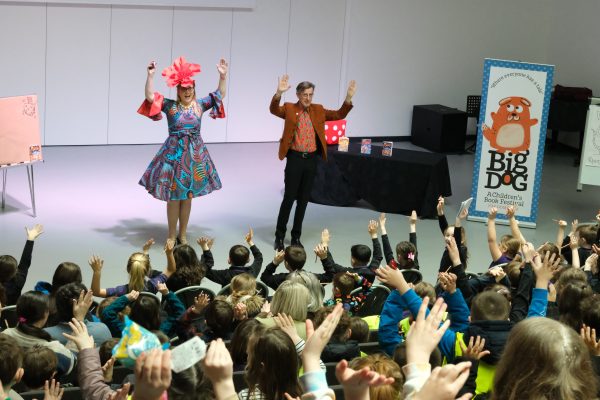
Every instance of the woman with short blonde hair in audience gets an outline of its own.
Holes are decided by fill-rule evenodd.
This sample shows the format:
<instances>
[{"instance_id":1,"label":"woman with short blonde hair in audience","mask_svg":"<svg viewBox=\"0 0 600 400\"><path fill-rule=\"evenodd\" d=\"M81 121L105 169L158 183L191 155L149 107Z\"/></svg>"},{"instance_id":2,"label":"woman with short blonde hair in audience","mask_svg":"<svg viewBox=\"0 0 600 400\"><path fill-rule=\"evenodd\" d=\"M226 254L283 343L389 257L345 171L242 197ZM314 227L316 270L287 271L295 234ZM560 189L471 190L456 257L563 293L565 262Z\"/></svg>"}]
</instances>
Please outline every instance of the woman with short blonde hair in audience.
<instances>
[{"instance_id":1,"label":"woman with short blonde hair in audience","mask_svg":"<svg viewBox=\"0 0 600 400\"><path fill-rule=\"evenodd\" d=\"M597 397L597 377L594 372L588 350L584 342L573 329L559 322L546 318L529 318L516 325L511 331L501 359L496 369L492 399L499 400L534 399L593 399Z\"/></svg>"},{"instance_id":2,"label":"woman with short blonde hair in audience","mask_svg":"<svg viewBox=\"0 0 600 400\"><path fill-rule=\"evenodd\" d=\"M306 339L306 334L305 323L307 316L307 308L311 301L311 297L309 291L303 284L285 280L275 292L268 314L264 316L260 316L255 319L269 327L277 325L272 317L281 314L286 314L293 319L298 334L302 339Z\"/></svg>"}]
</instances>

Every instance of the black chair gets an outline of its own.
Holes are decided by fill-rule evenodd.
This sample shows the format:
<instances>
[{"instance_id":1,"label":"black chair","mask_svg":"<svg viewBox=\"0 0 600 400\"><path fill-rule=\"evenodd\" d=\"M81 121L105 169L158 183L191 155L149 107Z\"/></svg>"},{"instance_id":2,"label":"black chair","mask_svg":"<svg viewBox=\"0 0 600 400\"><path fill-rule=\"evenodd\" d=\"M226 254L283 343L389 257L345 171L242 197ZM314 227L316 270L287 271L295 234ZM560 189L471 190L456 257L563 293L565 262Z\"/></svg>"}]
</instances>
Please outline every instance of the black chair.
<instances>
[{"instance_id":1,"label":"black chair","mask_svg":"<svg viewBox=\"0 0 600 400\"><path fill-rule=\"evenodd\" d=\"M215 297L215 293L210 289L199 286L189 286L176 291L175 294L185 306L187 308L193 306L195 301L195 297L203 293L208 295L211 302Z\"/></svg>"},{"instance_id":2,"label":"black chair","mask_svg":"<svg viewBox=\"0 0 600 400\"><path fill-rule=\"evenodd\" d=\"M256 282L256 286L257 294L265 299L268 298L269 292L269 287L265 284L262 282L257 280ZM221 288L221 289L217 294L217 296L228 296L231 292L231 284L229 284L225 286Z\"/></svg>"},{"instance_id":3,"label":"black chair","mask_svg":"<svg viewBox=\"0 0 600 400\"><path fill-rule=\"evenodd\" d=\"M370 330L369 333L369 341L373 342L377 342L378 340L378 330Z\"/></svg>"},{"instance_id":4,"label":"black chair","mask_svg":"<svg viewBox=\"0 0 600 400\"><path fill-rule=\"evenodd\" d=\"M16 327L18 322L18 318L16 310L16 305L10 305L0 309L0 317L2 322L0 328L2 330L8 328Z\"/></svg>"},{"instance_id":5,"label":"black chair","mask_svg":"<svg viewBox=\"0 0 600 400\"><path fill-rule=\"evenodd\" d=\"M242 390L247 388L248 386L245 380L245 371L234 371L233 374L233 379L235 390L235 391L239 393Z\"/></svg>"},{"instance_id":6,"label":"black chair","mask_svg":"<svg viewBox=\"0 0 600 400\"><path fill-rule=\"evenodd\" d=\"M330 386L330 390L331 389L334 391L336 400L344 400L345 398L344 394L343 387L342 385L333 385L335 386Z\"/></svg>"},{"instance_id":7,"label":"black chair","mask_svg":"<svg viewBox=\"0 0 600 400\"><path fill-rule=\"evenodd\" d=\"M335 373L336 367L338 363L339 362L327 362L329 363L325 363L326 369L326 379L329 386L336 385L340 384L339 383Z\"/></svg>"},{"instance_id":8,"label":"black chair","mask_svg":"<svg viewBox=\"0 0 600 400\"><path fill-rule=\"evenodd\" d=\"M405 269L401 271L406 281L415 285L419 283L423 280L422 275L422 274L419 270L415 269Z\"/></svg>"},{"instance_id":9,"label":"black chair","mask_svg":"<svg viewBox=\"0 0 600 400\"><path fill-rule=\"evenodd\" d=\"M64 393L62 397L63 400L78 400L82 399L82 393L80 387L68 387L64 389ZM39 390L35 391L31 391L20 393L20 395L24 400L43 399L45 395L43 390Z\"/></svg>"},{"instance_id":10,"label":"black chair","mask_svg":"<svg viewBox=\"0 0 600 400\"><path fill-rule=\"evenodd\" d=\"M365 353L370 355L371 354L379 353L383 352L379 344L379 342L368 342L366 343L359 343L359 347L361 351Z\"/></svg>"},{"instance_id":11,"label":"black chair","mask_svg":"<svg viewBox=\"0 0 600 400\"><path fill-rule=\"evenodd\" d=\"M384 286L376 285L371 286L371 291L361 306L354 314L354 316L364 317L374 315L380 315L384 305L387 298L390 293L390 289Z\"/></svg>"},{"instance_id":12,"label":"black chair","mask_svg":"<svg viewBox=\"0 0 600 400\"><path fill-rule=\"evenodd\" d=\"M481 100L481 95L468 95L467 98L466 108L467 118L475 118L478 126L479 120ZM475 142L464 151L468 152L474 152L477 142L477 137Z\"/></svg>"}]
</instances>

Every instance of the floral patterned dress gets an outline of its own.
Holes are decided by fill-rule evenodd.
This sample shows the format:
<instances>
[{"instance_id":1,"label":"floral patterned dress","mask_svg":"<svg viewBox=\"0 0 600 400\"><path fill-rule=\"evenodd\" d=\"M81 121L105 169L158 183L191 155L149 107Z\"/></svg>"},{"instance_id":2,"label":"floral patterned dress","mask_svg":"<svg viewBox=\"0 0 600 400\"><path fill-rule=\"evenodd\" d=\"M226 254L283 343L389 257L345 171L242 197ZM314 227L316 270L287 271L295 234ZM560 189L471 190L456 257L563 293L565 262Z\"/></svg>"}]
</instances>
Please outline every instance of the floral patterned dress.
<instances>
[{"instance_id":1,"label":"floral patterned dress","mask_svg":"<svg viewBox=\"0 0 600 400\"><path fill-rule=\"evenodd\" d=\"M183 200L208 194L222 187L220 179L206 147L200 135L201 119L204 112L210 110L211 118L225 118L225 113L223 108L221 94L218 90L199 100L189 108L185 108L178 102L170 99L166 99L158 93L154 93L154 103L145 101L137 112L155 120L161 120L163 111L167 117L169 134L167 139L148 166L139 182L154 197L162 201L177 200Z\"/></svg>"}]
</instances>

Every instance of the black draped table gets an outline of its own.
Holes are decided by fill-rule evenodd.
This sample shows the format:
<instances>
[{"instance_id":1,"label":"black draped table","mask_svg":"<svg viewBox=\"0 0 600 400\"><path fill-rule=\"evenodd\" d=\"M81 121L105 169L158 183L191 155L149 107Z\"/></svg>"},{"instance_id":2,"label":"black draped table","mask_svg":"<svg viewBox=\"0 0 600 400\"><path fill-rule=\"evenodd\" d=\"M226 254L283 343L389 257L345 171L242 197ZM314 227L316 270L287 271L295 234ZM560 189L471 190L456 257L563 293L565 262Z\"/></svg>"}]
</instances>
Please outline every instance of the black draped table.
<instances>
[{"instance_id":1,"label":"black draped table","mask_svg":"<svg viewBox=\"0 0 600 400\"><path fill-rule=\"evenodd\" d=\"M392 157L381 156L382 146L373 146L371 155L360 154L360 143L351 143L348 152L339 152L336 146L329 146L327 162L318 157L319 163L310 201L315 203L338 206L351 206L361 199L365 200L380 212L396 213L408 215L414 209L421 217L436 217L437 196L448 196L452 195L447 158L442 154L399 149L393 149Z\"/></svg>"}]
</instances>

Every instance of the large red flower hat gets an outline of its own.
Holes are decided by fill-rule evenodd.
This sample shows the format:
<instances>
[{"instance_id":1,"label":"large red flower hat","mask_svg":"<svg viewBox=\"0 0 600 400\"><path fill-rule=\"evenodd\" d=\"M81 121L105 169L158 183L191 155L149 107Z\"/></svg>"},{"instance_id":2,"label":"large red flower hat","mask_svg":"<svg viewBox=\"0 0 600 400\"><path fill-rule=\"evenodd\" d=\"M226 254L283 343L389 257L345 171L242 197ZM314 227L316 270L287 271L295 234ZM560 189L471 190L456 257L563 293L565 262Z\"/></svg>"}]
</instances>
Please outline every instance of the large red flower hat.
<instances>
[{"instance_id":1,"label":"large red flower hat","mask_svg":"<svg viewBox=\"0 0 600 400\"><path fill-rule=\"evenodd\" d=\"M179 85L183 87L190 87L195 85L195 81L191 79L195 74L199 73L201 69L199 64L188 63L183 56L182 56L174 60L173 65L164 69L162 73L166 80L167 86L172 87Z\"/></svg>"}]
</instances>

